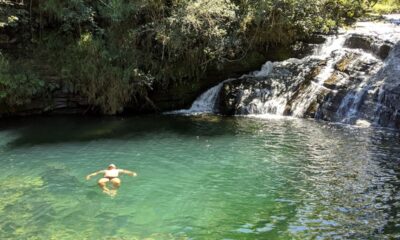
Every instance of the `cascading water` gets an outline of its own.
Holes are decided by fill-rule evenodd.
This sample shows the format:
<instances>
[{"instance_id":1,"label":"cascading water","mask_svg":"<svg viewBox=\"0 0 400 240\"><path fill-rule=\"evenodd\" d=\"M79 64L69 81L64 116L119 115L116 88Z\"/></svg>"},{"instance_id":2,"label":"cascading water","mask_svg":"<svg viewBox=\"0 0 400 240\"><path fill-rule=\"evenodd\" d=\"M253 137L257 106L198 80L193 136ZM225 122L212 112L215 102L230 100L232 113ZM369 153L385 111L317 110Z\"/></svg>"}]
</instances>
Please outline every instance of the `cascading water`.
<instances>
[{"instance_id":1,"label":"cascading water","mask_svg":"<svg viewBox=\"0 0 400 240\"><path fill-rule=\"evenodd\" d=\"M203 93L194 101L189 109L185 109L174 111L168 112L165 114L180 114L193 115L200 114L215 113L215 107L218 95L224 83L228 82L233 79L228 79L224 81L209 89ZM264 77L268 75L272 70L273 66L273 62L266 62L262 67L260 71L256 71L248 75L243 75L242 78L247 76Z\"/></svg>"},{"instance_id":2,"label":"cascading water","mask_svg":"<svg viewBox=\"0 0 400 240\"><path fill-rule=\"evenodd\" d=\"M205 92L193 103L191 109L176 111L174 113L188 114L207 113L217 112L230 115L265 114L271 114L318 118L330 121L338 121L346 123L355 123L361 120L386 126L400 124L400 104L392 104L391 100L400 98L400 70L396 70L400 64L400 26L386 22L371 23L367 22L357 23L355 28L339 35L329 37L324 44L317 46L311 55L301 59L290 59L280 62L268 62L262 66L261 70L243 76L237 79L231 79L223 82ZM388 84L392 88L398 89L398 95L393 95L392 91L388 91ZM389 22L396 22L392 18Z\"/></svg>"},{"instance_id":3,"label":"cascading water","mask_svg":"<svg viewBox=\"0 0 400 240\"><path fill-rule=\"evenodd\" d=\"M269 61L265 63L262 67L260 71L256 71L251 74L255 77L264 77L268 76L271 72L273 68L273 63Z\"/></svg>"},{"instance_id":4,"label":"cascading water","mask_svg":"<svg viewBox=\"0 0 400 240\"><path fill-rule=\"evenodd\" d=\"M194 114L198 114L213 113L215 108L215 104L218 96L218 94L223 85L227 80L226 80L213 87L209 89L198 97L192 104L190 108L191 109L185 109L174 111L167 112L166 114L184 114L189 115Z\"/></svg>"},{"instance_id":5,"label":"cascading water","mask_svg":"<svg viewBox=\"0 0 400 240\"><path fill-rule=\"evenodd\" d=\"M343 32L335 36L331 36L326 39L325 43L321 44L314 48L312 55L316 57L325 58L329 57L333 51L340 50L343 46L345 42L346 38Z\"/></svg>"},{"instance_id":6,"label":"cascading water","mask_svg":"<svg viewBox=\"0 0 400 240\"><path fill-rule=\"evenodd\" d=\"M298 99L292 107L292 115L298 117L303 117L307 109L317 96L319 91L327 89L322 84L331 76L334 71L335 64L343 55L342 51L339 54L332 56L332 52L339 51L342 49L346 39L345 35L340 35L328 38L325 43L315 49L313 53L312 57L320 59L328 59L325 67L322 68L319 74L315 77L315 81L312 81L309 89L300 95Z\"/></svg>"},{"instance_id":7,"label":"cascading water","mask_svg":"<svg viewBox=\"0 0 400 240\"><path fill-rule=\"evenodd\" d=\"M194 112L212 112L214 111L214 107L218 92L219 92L223 84L224 83L221 83L208 90L204 93L194 102L189 110L189 111Z\"/></svg>"}]
</instances>

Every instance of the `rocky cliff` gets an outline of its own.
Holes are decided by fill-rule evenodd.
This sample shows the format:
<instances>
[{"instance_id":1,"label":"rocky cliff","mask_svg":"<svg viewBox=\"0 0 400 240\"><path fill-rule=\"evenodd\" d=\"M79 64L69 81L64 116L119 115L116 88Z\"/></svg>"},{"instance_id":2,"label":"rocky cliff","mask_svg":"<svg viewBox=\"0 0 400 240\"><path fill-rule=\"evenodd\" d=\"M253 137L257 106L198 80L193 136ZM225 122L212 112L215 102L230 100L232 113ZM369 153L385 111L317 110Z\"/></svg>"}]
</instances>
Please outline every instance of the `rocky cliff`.
<instances>
[{"instance_id":1,"label":"rocky cliff","mask_svg":"<svg viewBox=\"0 0 400 240\"><path fill-rule=\"evenodd\" d=\"M290 59L282 62L266 63L261 71L256 72L225 82L221 88L216 105L215 111L226 115L249 114L274 114L301 117L307 117L353 124L360 123L400 128L400 32L399 27L389 23L361 23L354 29L335 37L331 37L327 42L315 50L313 55L300 59Z\"/></svg>"}]
</instances>

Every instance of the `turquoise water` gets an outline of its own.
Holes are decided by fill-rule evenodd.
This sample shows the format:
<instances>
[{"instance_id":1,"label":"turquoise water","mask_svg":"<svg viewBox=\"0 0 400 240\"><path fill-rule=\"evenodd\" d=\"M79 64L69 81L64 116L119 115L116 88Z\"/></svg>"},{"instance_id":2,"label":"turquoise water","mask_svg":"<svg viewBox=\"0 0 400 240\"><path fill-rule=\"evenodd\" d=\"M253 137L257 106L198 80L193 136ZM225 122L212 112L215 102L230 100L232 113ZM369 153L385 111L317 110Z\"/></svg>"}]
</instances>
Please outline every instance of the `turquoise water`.
<instances>
[{"instance_id":1,"label":"turquoise water","mask_svg":"<svg viewBox=\"0 0 400 240\"><path fill-rule=\"evenodd\" d=\"M346 126L295 119L264 119L208 117L146 116L127 118L88 118L66 117L33 118L0 122L0 160L1 164L0 189L0 239L386 239L400 238L400 147L399 132L381 129L359 129ZM103 194L96 185L96 178L86 182L86 174L106 167L110 163L115 163L118 167L136 171L139 177L123 176L121 189L115 199Z\"/></svg>"}]
</instances>

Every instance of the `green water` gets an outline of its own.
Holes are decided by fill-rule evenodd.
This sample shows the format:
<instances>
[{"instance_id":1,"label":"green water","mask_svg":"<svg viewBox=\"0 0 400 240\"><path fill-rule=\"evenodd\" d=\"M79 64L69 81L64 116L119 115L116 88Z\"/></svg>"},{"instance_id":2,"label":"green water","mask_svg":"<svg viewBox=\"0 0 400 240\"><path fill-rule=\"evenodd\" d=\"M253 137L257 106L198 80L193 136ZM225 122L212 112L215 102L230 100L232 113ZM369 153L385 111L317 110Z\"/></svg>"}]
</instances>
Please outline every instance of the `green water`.
<instances>
[{"instance_id":1,"label":"green water","mask_svg":"<svg viewBox=\"0 0 400 240\"><path fill-rule=\"evenodd\" d=\"M147 116L128 118L96 118L56 117L0 121L0 239L386 239L400 238L400 146L399 133L381 129L362 129L295 119L265 119L202 117ZM106 167L111 162L120 167L136 171L139 177L122 176L122 188L114 199L104 194L96 186L97 177L87 182L84 177L89 173Z\"/></svg>"}]
</instances>

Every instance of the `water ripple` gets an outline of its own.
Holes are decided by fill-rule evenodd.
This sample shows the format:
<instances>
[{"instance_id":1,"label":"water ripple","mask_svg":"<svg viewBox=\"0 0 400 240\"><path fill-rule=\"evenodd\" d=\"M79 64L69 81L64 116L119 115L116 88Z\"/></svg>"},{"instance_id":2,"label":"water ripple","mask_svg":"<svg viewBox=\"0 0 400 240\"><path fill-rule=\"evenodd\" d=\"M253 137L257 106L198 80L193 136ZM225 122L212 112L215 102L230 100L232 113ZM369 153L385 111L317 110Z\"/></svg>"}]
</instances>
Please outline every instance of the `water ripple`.
<instances>
[{"instance_id":1,"label":"water ripple","mask_svg":"<svg viewBox=\"0 0 400 240\"><path fill-rule=\"evenodd\" d=\"M97 122L90 119L46 119L0 126L0 149L3 172L0 184L0 238L5 239L26 239L34 237L45 239L112 238L199 239L397 239L400 231L400 166L400 154L399 133L383 129L359 129L341 125L286 118L279 119L227 118L211 116L186 117L164 116L127 119L110 119ZM95 181L85 182L84 175L106 166L110 162L138 172L138 178L122 177L122 187L117 197L112 199L102 194L97 187ZM56 129L62 129L62 134L52 134Z\"/></svg>"}]
</instances>

